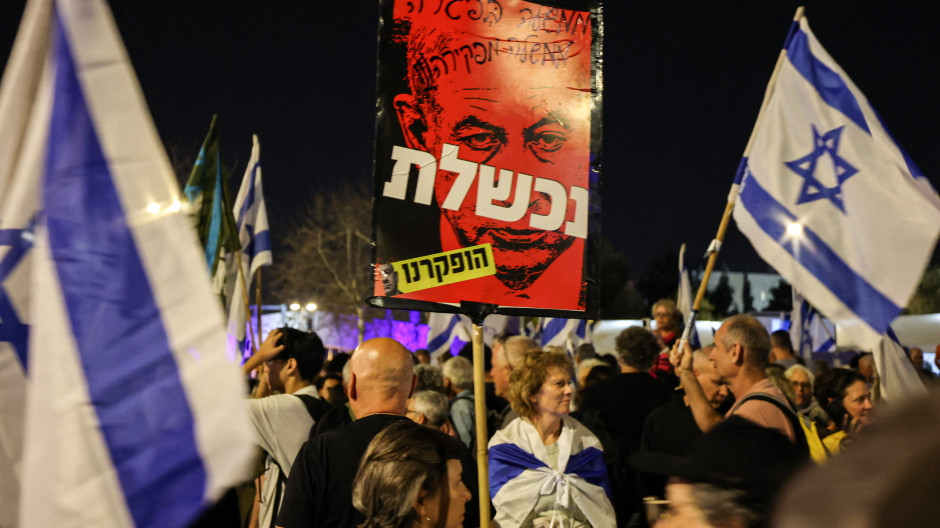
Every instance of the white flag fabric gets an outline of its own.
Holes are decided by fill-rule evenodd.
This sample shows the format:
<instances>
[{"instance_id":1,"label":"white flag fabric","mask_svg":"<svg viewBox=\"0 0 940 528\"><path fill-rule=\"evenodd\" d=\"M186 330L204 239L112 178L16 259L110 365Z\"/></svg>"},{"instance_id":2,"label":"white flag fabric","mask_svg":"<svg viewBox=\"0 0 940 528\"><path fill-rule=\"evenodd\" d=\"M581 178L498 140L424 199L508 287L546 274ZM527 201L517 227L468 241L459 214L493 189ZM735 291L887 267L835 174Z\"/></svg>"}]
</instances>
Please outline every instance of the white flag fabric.
<instances>
[{"instance_id":1,"label":"white flag fabric","mask_svg":"<svg viewBox=\"0 0 940 528\"><path fill-rule=\"evenodd\" d=\"M428 322L429 329L427 338L428 342L427 346L432 362L439 362L446 358L450 355L451 347L455 339L465 343L470 342L472 338L472 323L468 317L459 314L437 313L431 313Z\"/></svg>"},{"instance_id":2,"label":"white flag fabric","mask_svg":"<svg viewBox=\"0 0 940 528\"><path fill-rule=\"evenodd\" d=\"M889 328L884 337L881 346L872 351L876 370L879 375L879 386L882 399L888 403L894 405L909 398L924 396L928 393L922 380L899 341L893 329Z\"/></svg>"},{"instance_id":3,"label":"white flag fabric","mask_svg":"<svg viewBox=\"0 0 940 528\"><path fill-rule=\"evenodd\" d=\"M692 313L693 303L693 298L690 278L688 270L685 263L685 253L686 245L682 243L679 253L679 288L677 294L677 308L683 317L683 320L687 322ZM689 343L693 350L701 348L701 342L694 323L690 330Z\"/></svg>"},{"instance_id":4,"label":"white flag fabric","mask_svg":"<svg viewBox=\"0 0 940 528\"><path fill-rule=\"evenodd\" d=\"M246 306L246 289L250 297L253 276L260 267L270 265L273 261L268 223L262 187L260 157L260 146L258 137L254 134L251 156L233 207L241 246L241 277L237 276L238 260L234 254L226 254L226 269L232 270L225 283L228 320L228 334L235 340L237 351L243 351L246 338L246 328L249 315ZM241 283L244 279L244 289Z\"/></svg>"},{"instance_id":5,"label":"white flag fabric","mask_svg":"<svg viewBox=\"0 0 940 528\"><path fill-rule=\"evenodd\" d=\"M940 200L922 174L891 137L864 96L816 40L804 18L793 24L785 46L786 54L755 135L751 155L743 160L736 180L741 184L733 218L763 259L840 328L840 338L867 350L878 347L883 334L909 300L933 251L940 228Z\"/></svg>"},{"instance_id":6,"label":"white flag fabric","mask_svg":"<svg viewBox=\"0 0 940 528\"><path fill-rule=\"evenodd\" d=\"M216 298L212 295L194 232L180 210L179 191L106 2L98 0L30 0L0 92L0 142L5 150L0 168L4 193L0 211L0 305L11 310L0 315L0 359L5 391L12 350L20 367L28 364L23 426L19 431L23 457L12 466L19 485L17 505L7 505L11 482L3 480L2 525L30 528L56 526L185 526L228 487L242 479L252 452L252 438L243 407L245 384L234 358L226 357L224 325ZM15 431L7 430L7 397L3 397L3 452Z\"/></svg>"},{"instance_id":7,"label":"white flag fabric","mask_svg":"<svg viewBox=\"0 0 940 528\"><path fill-rule=\"evenodd\" d=\"M593 327L587 320L544 317L540 319L539 325L540 329L540 342L542 347L553 346L564 348L569 355L573 355L578 346L583 343L591 343L593 335L592 331Z\"/></svg>"},{"instance_id":8,"label":"white flag fabric","mask_svg":"<svg viewBox=\"0 0 940 528\"><path fill-rule=\"evenodd\" d=\"M801 295L794 288L793 293L793 308L790 319L791 323L789 331L791 341L798 356L806 360L807 365L811 365L814 353L834 352L837 346L835 325L821 314Z\"/></svg>"}]
</instances>

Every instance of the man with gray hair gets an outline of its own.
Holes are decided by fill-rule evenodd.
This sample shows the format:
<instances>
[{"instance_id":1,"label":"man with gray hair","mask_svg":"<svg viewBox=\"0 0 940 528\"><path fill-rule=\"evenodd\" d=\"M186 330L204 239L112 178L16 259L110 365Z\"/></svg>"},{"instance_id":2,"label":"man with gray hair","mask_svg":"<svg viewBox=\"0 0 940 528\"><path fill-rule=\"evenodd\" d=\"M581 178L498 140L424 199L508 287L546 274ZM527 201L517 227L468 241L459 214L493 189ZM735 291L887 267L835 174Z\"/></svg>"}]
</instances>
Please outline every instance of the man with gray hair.
<instances>
[{"instance_id":1,"label":"man with gray hair","mask_svg":"<svg viewBox=\"0 0 940 528\"><path fill-rule=\"evenodd\" d=\"M709 356L722 380L730 385L737 399L736 405L726 414L743 417L761 426L776 429L796 444L803 433L798 420L784 394L772 384L765 374L770 350L770 338L768 332L756 318L743 314L727 318L715 334L714 347ZM687 342L681 356L677 344L673 349L672 358L699 428L707 433L724 418L712 406L694 372L692 364L693 356Z\"/></svg>"},{"instance_id":2,"label":"man with gray hair","mask_svg":"<svg viewBox=\"0 0 940 528\"><path fill-rule=\"evenodd\" d=\"M467 359L460 356L455 356L446 361L442 368L444 381L445 393L450 400L450 416L459 439L470 448L474 440L475 426L475 414L473 386L473 364Z\"/></svg>"},{"instance_id":3,"label":"man with gray hair","mask_svg":"<svg viewBox=\"0 0 940 528\"><path fill-rule=\"evenodd\" d=\"M449 434L450 432L448 421L450 414L448 398L441 392L430 390L416 392L408 401L405 415L417 423Z\"/></svg>"},{"instance_id":4,"label":"man with gray hair","mask_svg":"<svg viewBox=\"0 0 940 528\"><path fill-rule=\"evenodd\" d=\"M495 346L492 350L492 357L490 374L492 378L496 395L504 400L509 401L509 377L513 369L521 364L528 353L541 351L539 344L532 339L524 336L513 336L506 339L501 346ZM494 430L504 427L518 416L511 408L508 403L495 419L496 426Z\"/></svg>"},{"instance_id":5,"label":"man with gray hair","mask_svg":"<svg viewBox=\"0 0 940 528\"><path fill-rule=\"evenodd\" d=\"M414 368L414 372L417 379L417 384L414 392L419 392L429 390L437 391L443 394L445 390L443 377L441 368L435 365L425 364L417 364Z\"/></svg>"}]
</instances>

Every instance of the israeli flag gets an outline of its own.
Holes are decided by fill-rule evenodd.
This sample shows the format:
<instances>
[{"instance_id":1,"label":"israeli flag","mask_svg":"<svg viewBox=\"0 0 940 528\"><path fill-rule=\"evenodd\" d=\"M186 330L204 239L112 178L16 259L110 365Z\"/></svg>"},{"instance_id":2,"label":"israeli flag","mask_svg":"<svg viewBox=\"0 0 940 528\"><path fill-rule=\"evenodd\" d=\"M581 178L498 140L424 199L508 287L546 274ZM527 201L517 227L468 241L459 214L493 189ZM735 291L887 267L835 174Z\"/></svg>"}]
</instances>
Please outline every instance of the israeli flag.
<instances>
[{"instance_id":1,"label":"israeli flag","mask_svg":"<svg viewBox=\"0 0 940 528\"><path fill-rule=\"evenodd\" d=\"M433 362L440 362L446 359L451 353L456 341L460 347L472 340L472 322L465 316L457 314L433 313L429 317L428 343L427 348Z\"/></svg>"},{"instance_id":2,"label":"israeli flag","mask_svg":"<svg viewBox=\"0 0 940 528\"><path fill-rule=\"evenodd\" d=\"M268 223L262 187L260 159L260 145L257 135L253 135L253 144L250 159L234 204L234 210L241 248L241 276L238 275L239 259L233 254L226 254L226 268L229 272L229 278L225 281L228 319L228 333L236 342L237 350L243 351L246 339L246 330L249 314L246 307L250 302L250 290L255 273L260 267L270 265L273 261Z\"/></svg>"},{"instance_id":3,"label":"israeli flag","mask_svg":"<svg viewBox=\"0 0 940 528\"><path fill-rule=\"evenodd\" d=\"M748 237L759 254L814 305L840 328L840 339L866 349L878 348L883 334L909 300L934 249L940 227L940 201L928 181L894 141L860 91L819 44L804 17L793 24L785 45L785 57L767 101L761 122L756 126L750 156L743 159L736 180L741 184L734 217L741 232Z\"/></svg>"},{"instance_id":4,"label":"israeli flag","mask_svg":"<svg viewBox=\"0 0 940 528\"><path fill-rule=\"evenodd\" d=\"M885 335L881 346L872 351L875 367L880 379L879 386L882 399L893 405L910 398L926 396L927 392L923 382L893 330L889 328Z\"/></svg>"},{"instance_id":5,"label":"israeli flag","mask_svg":"<svg viewBox=\"0 0 940 528\"><path fill-rule=\"evenodd\" d=\"M540 318L540 342L543 348L549 346L557 346L565 349L569 355L573 355L579 344L592 342L592 327L587 320L579 319L551 318Z\"/></svg>"},{"instance_id":6,"label":"israeli flag","mask_svg":"<svg viewBox=\"0 0 940 528\"><path fill-rule=\"evenodd\" d=\"M590 527L616 527L614 511L610 501L611 492L601 443L587 428L571 417L564 416L560 435L557 441L558 450L556 468L550 466L547 451L535 426L528 419L518 418L494 434L488 445L490 494L496 511L495 520L499 526L524 526L527 519L542 502L541 496L554 497L554 510L569 511L576 509L584 514Z\"/></svg>"},{"instance_id":7,"label":"israeli flag","mask_svg":"<svg viewBox=\"0 0 940 528\"><path fill-rule=\"evenodd\" d=\"M793 289L793 310L790 315L791 324L789 331L792 343L798 355L811 364L813 359L813 354L829 352L833 352L837 349L836 334L836 326L816 310L797 290Z\"/></svg>"},{"instance_id":8,"label":"israeli flag","mask_svg":"<svg viewBox=\"0 0 940 528\"><path fill-rule=\"evenodd\" d=\"M236 363L226 357L223 321L205 273L201 252L188 220L181 214L179 190L108 8L101 0L30 0L0 91L0 185L4 186L0 214L0 304L3 308L0 355L4 396L15 388L27 391L3 402L2 442L23 447L11 465L4 461L0 525L7 527L96 526L185 526L229 486L242 479L252 453L252 439L242 403L245 387ZM20 407L21 429L11 429L6 410ZM9 387L6 381L18 367L22 379Z\"/></svg>"},{"instance_id":9,"label":"israeli flag","mask_svg":"<svg viewBox=\"0 0 940 528\"><path fill-rule=\"evenodd\" d=\"M677 308L682 315L685 322L687 322L692 313L693 303L693 298L690 278L688 270L685 263L685 253L686 245L682 243L679 253L679 288L677 294ZM689 343L692 349L696 350L701 348L701 342L695 324L690 328Z\"/></svg>"}]
</instances>

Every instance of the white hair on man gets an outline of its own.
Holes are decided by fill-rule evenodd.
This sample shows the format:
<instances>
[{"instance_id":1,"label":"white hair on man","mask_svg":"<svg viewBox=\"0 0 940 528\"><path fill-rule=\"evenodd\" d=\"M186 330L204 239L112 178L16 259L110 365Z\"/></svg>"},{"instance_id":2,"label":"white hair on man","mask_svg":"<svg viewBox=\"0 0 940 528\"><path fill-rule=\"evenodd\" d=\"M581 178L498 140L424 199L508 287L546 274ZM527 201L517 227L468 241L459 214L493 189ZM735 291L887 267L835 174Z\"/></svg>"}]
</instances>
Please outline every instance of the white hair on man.
<instances>
[{"instance_id":1,"label":"white hair on man","mask_svg":"<svg viewBox=\"0 0 940 528\"><path fill-rule=\"evenodd\" d=\"M424 391L416 392L412 397L414 412L424 416L426 421L423 425L434 428L439 428L446 422L449 417L449 403L447 398L443 393L432 390L426 390Z\"/></svg>"},{"instance_id":2,"label":"white hair on man","mask_svg":"<svg viewBox=\"0 0 940 528\"><path fill-rule=\"evenodd\" d=\"M804 371L808 378L810 383L813 384L815 379L815 375L811 370L804 366L800 364L795 364L786 369L784 376L787 380L791 380L794 373L798 371Z\"/></svg>"},{"instance_id":3,"label":"white hair on man","mask_svg":"<svg viewBox=\"0 0 940 528\"><path fill-rule=\"evenodd\" d=\"M461 356L455 356L445 362L442 368L444 380L448 379L455 392L463 390L468 390L473 388L473 365L469 360Z\"/></svg>"}]
</instances>

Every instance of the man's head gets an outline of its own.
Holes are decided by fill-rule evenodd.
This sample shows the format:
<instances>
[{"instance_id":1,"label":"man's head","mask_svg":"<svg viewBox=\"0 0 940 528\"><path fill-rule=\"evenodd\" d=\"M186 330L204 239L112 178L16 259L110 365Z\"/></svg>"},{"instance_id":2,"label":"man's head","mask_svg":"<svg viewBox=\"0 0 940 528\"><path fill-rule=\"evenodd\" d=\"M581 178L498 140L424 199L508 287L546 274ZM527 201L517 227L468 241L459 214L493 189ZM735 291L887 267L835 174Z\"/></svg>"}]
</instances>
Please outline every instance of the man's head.
<instances>
[{"instance_id":1,"label":"man's head","mask_svg":"<svg viewBox=\"0 0 940 528\"><path fill-rule=\"evenodd\" d=\"M590 157L591 74L590 29L584 25L576 31L535 37L529 29L510 22L516 14L505 13L491 25L466 26L460 30L444 30L434 18L412 13L398 22L399 35L407 44L409 93L397 95L393 103L408 148L431 153L440 163L434 188L435 198L442 211L442 243L464 247L492 243L498 279L511 289L527 289L557 257L586 234L574 228L577 196L587 199ZM444 61L449 54L462 57L449 67ZM468 178L458 177L462 162ZM461 55L461 50L470 50L472 55Z\"/></svg>"},{"instance_id":2,"label":"man's head","mask_svg":"<svg viewBox=\"0 0 940 528\"><path fill-rule=\"evenodd\" d=\"M774 356L776 361L784 359L789 359L794 357L794 352L788 331L784 330L777 330L770 334L771 352Z\"/></svg>"},{"instance_id":3,"label":"man's head","mask_svg":"<svg viewBox=\"0 0 940 528\"><path fill-rule=\"evenodd\" d=\"M760 377L764 377L764 370L767 366L770 346L769 336L766 330L756 318L748 315L736 315L725 320L715 335L714 347L710 353L709 357L715 365L718 373L725 381L730 381L738 376L742 370L746 370Z\"/></svg>"},{"instance_id":4,"label":"man's head","mask_svg":"<svg viewBox=\"0 0 940 528\"><path fill-rule=\"evenodd\" d=\"M813 385L815 377L811 371L802 365L797 364L788 368L784 374L787 380L789 380L794 392L794 402L798 409L802 410L811 404L813 396Z\"/></svg>"},{"instance_id":5,"label":"man's head","mask_svg":"<svg viewBox=\"0 0 940 528\"><path fill-rule=\"evenodd\" d=\"M793 473L799 469L804 461L802 450L776 429L760 426L742 417L733 416L718 424L698 442L688 456L682 457L642 451L631 457L633 465L639 469L675 477L667 483L666 494L673 507L668 526L721 527L738 527L765 526L775 497L778 491Z\"/></svg>"},{"instance_id":6,"label":"man's head","mask_svg":"<svg viewBox=\"0 0 940 528\"><path fill-rule=\"evenodd\" d=\"M660 351L660 346L652 332L641 327L634 326L623 330L616 339L615 346L621 367L628 367L641 372L649 371Z\"/></svg>"},{"instance_id":7,"label":"man's head","mask_svg":"<svg viewBox=\"0 0 940 528\"><path fill-rule=\"evenodd\" d=\"M909 354L911 361L916 369L919 371L924 369L924 364L923 349L916 347L912 347Z\"/></svg>"},{"instance_id":8,"label":"man's head","mask_svg":"<svg viewBox=\"0 0 940 528\"><path fill-rule=\"evenodd\" d=\"M381 263L378 271L384 290L384 295L389 296L396 295L400 293L398 289L398 274L391 263Z\"/></svg>"},{"instance_id":9,"label":"man's head","mask_svg":"<svg viewBox=\"0 0 940 528\"><path fill-rule=\"evenodd\" d=\"M429 351L426 349L417 349L414 353L418 364L422 364L429 365L431 362Z\"/></svg>"},{"instance_id":10,"label":"man's head","mask_svg":"<svg viewBox=\"0 0 940 528\"><path fill-rule=\"evenodd\" d=\"M693 371L705 395L712 407L717 409L727 398L729 394L729 389L727 383L722 380L717 371L714 365L709 359L709 355L711 347L706 347L693 352Z\"/></svg>"},{"instance_id":11,"label":"man's head","mask_svg":"<svg viewBox=\"0 0 940 528\"><path fill-rule=\"evenodd\" d=\"M596 358L597 356L594 346L590 343L581 343L577 348L574 355L574 359L576 364L580 365L584 360Z\"/></svg>"},{"instance_id":12,"label":"man's head","mask_svg":"<svg viewBox=\"0 0 940 528\"><path fill-rule=\"evenodd\" d=\"M281 392L292 392L297 389L312 383L320 371L326 352L321 340L316 333L300 331L292 328L285 327L280 329L281 336L277 344L285 346L283 350L276 356L266 361L266 373L270 387Z\"/></svg>"},{"instance_id":13,"label":"man's head","mask_svg":"<svg viewBox=\"0 0 940 528\"><path fill-rule=\"evenodd\" d=\"M577 365L577 371L576 371L579 387L584 388L585 386L585 381L591 369L597 366L607 366L607 363L597 358L589 358L591 359L586 359Z\"/></svg>"},{"instance_id":14,"label":"man's head","mask_svg":"<svg viewBox=\"0 0 940 528\"><path fill-rule=\"evenodd\" d=\"M524 336L513 336L506 339L502 346L498 349L494 348L490 373L493 380L496 396L509 400L509 376L513 369L522 364L526 355L531 352L540 351L540 346L533 340Z\"/></svg>"},{"instance_id":15,"label":"man's head","mask_svg":"<svg viewBox=\"0 0 940 528\"><path fill-rule=\"evenodd\" d=\"M440 429L446 424L449 417L449 401L445 395L436 391L418 391L407 401L406 416L417 423L436 429Z\"/></svg>"},{"instance_id":16,"label":"man's head","mask_svg":"<svg viewBox=\"0 0 940 528\"><path fill-rule=\"evenodd\" d=\"M445 392L453 397L465 390L469 390L473 389L473 364L467 359L460 356L456 356L447 360L442 367L442 372L444 380Z\"/></svg>"},{"instance_id":17,"label":"man's head","mask_svg":"<svg viewBox=\"0 0 940 528\"><path fill-rule=\"evenodd\" d=\"M875 371L873 355L867 352L860 355L858 359L858 371L865 379L866 383L871 384Z\"/></svg>"},{"instance_id":18,"label":"man's head","mask_svg":"<svg viewBox=\"0 0 940 528\"><path fill-rule=\"evenodd\" d=\"M364 342L357 347L349 361L350 373L347 392L353 413L358 418L377 413L404 414L406 401L411 394L416 383L416 379L413 373L413 363L410 352L398 342L389 338L375 338Z\"/></svg>"},{"instance_id":19,"label":"man's head","mask_svg":"<svg viewBox=\"0 0 940 528\"><path fill-rule=\"evenodd\" d=\"M414 371L417 381L415 392L431 390L443 393L445 392L443 375L440 367L433 365L418 364L414 366Z\"/></svg>"}]
</instances>

